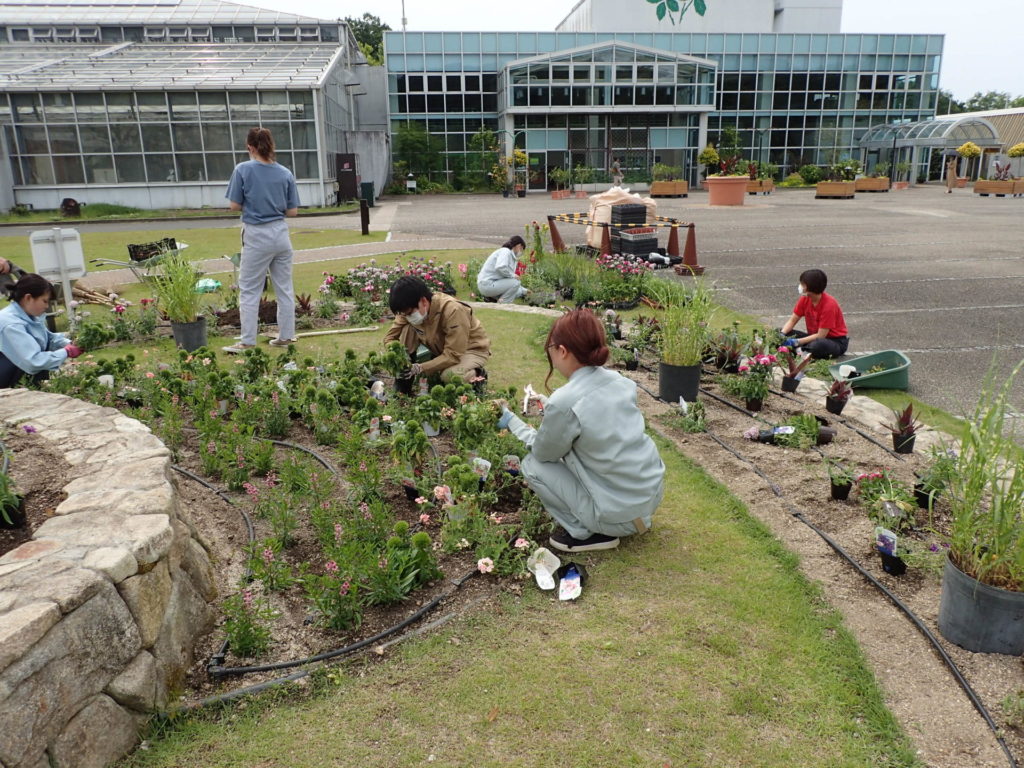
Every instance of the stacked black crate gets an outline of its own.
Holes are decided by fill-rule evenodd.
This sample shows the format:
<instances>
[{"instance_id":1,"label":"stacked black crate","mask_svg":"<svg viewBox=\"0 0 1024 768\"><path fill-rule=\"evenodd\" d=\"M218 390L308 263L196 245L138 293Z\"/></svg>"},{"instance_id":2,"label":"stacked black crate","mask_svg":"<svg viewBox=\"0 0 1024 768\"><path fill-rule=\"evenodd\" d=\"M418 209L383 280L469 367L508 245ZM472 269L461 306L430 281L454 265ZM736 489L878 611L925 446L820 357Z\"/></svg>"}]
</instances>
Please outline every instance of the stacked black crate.
<instances>
[{"instance_id":1,"label":"stacked black crate","mask_svg":"<svg viewBox=\"0 0 1024 768\"><path fill-rule=\"evenodd\" d=\"M623 253L623 244L620 237L621 229L629 229L645 225L647 217L647 207L642 204L620 204L612 206L611 224L620 226L612 226L610 234L612 253Z\"/></svg>"}]
</instances>

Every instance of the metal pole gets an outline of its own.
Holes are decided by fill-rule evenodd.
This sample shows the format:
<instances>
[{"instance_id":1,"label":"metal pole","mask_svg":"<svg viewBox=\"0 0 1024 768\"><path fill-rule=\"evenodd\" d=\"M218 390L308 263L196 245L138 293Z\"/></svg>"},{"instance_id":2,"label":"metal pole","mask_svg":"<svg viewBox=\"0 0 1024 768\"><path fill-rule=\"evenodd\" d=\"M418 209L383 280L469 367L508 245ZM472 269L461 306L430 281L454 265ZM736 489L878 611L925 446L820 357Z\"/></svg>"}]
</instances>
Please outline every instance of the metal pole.
<instances>
[{"instance_id":1,"label":"metal pole","mask_svg":"<svg viewBox=\"0 0 1024 768\"><path fill-rule=\"evenodd\" d=\"M73 332L75 328L74 323L74 314L70 303L72 299L72 289L67 267L66 258L63 246L61 228L57 227L52 229L56 254L60 271L61 283L63 291L63 296L69 325L69 329Z\"/></svg>"}]
</instances>

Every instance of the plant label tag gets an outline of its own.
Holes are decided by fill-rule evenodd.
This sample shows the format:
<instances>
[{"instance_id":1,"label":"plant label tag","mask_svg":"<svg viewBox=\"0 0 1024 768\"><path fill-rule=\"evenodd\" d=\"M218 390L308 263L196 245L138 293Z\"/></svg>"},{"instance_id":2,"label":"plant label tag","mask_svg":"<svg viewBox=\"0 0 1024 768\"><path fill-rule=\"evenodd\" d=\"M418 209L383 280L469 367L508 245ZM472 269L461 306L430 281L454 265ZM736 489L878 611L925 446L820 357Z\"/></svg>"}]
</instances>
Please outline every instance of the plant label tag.
<instances>
[{"instance_id":1,"label":"plant label tag","mask_svg":"<svg viewBox=\"0 0 1024 768\"><path fill-rule=\"evenodd\" d=\"M573 567L569 567L565 574L559 582L559 600L562 601L574 600L580 596L582 590L580 573Z\"/></svg>"},{"instance_id":2,"label":"plant label tag","mask_svg":"<svg viewBox=\"0 0 1024 768\"><path fill-rule=\"evenodd\" d=\"M419 381L418 396L423 397L427 396L429 394L428 387L428 383L426 378L421 378Z\"/></svg>"},{"instance_id":3,"label":"plant label tag","mask_svg":"<svg viewBox=\"0 0 1024 768\"><path fill-rule=\"evenodd\" d=\"M429 437L434 437L440 434L439 430L432 425L428 421L423 421L421 425L425 434Z\"/></svg>"},{"instance_id":4,"label":"plant label tag","mask_svg":"<svg viewBox=\"0 0 1024 768\"><path fill-rule=\"evenodd\" d=\"M794 426L785 425L787 426L777 426L772 429L772 434L777 435L788 435L792 434L796 431Z\"/></svg>"},{"instance_id":5,"label":"plant label tag","mask_svg":"<svg viewBox=\"0 0 1024 768\"><path fill-rule=\"evenodd\" d=\"M370 420L370 426L367 433L367 438L372 441L380 440L380 421L379 417L372 417Z\"/></svg>"},{"instance_id":6,"label":"plant label tag","mask_svg":"<svg viewBox=\"0 0 1024 768\"><path fill-rule=\"evenodd\" d=\"M519 457L513 454L503 456L503 464L507 472L518 474L521 468L521 461Z\"/></svg>"},{"instance_id":7,"label":"plant label tag","mask_svg":"<svg viewBox=\"0 0 1024 768\"><path fill-rule=\"evenodd\" d=\"M477 457L472 459L473 471L479 476L481 480L486 480L489 474L489 471L491 467L491 462L485 459Z\"/></svg>"},{"instance_id":8,"label":"plant label tag","mask_svg":"<svg viewBox=\"0 0 1024 768\"><path fill-rule=\"evenodd\" d=\"M897 556L897 549L898 535L882 526L877 526L874 531L876 544L878 551L894 557Z\"/></svg>"}]
</instances>

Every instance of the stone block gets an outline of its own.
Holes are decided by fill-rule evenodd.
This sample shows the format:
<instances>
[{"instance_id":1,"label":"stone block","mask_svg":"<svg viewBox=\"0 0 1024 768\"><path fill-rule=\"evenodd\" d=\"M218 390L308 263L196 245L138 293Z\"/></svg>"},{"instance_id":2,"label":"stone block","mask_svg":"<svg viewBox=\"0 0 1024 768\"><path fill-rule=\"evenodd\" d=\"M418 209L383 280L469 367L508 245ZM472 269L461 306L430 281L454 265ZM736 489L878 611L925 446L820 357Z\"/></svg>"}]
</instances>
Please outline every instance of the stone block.
<instances>
[{"instance_id":1,"label":"stone block","mask_svg":"<svg viewBox=\"0 0 1024 768\"><path fill-rule=\"evenodd\" d=\"M94 570L78 567L71 561L52 560L40 563L29 573L24 571L12 576L21 597L55 602L63 614L68 614L92 598L107 581Z\"/></svg>"},{"instance_id":2,"label":"stone block","mask_svg":"<svg viewBox=\"0 0 1024 768\"><path fill-rule=\"evenodd\" d=\"M161 561L150 572L134 576L123 581L118 586L118 590L132 614L138 626L143 649L153 646L164 622L164 616L170 599L172 584L169 570L165 561Z\"/></svg>"},{"instance_id":3,"label":"stone block","mask_svg":"<svg viewBox=\"0 0 1024 768\"><path fill-rule=\"evenodd\" d=\"M0 615L0 671L4 670L16 659L20 657L52 627L60 620L61 613L56 603L39 601L20 607Z\"/></svg>"},{"instance_id":4,"label":"stone block","mask_svg":"<svg viewBox=\"0 0 1024 768\"><path fill-rule=\"evenodd\" d=\"M34 562L57 552L65 547L64 543L55 539L47 539L40 537L37 531L34 539L23 544L0 557L0 565L12 564L22 562Z\"/></svg>"},{"instance_id":5,"label":"stone block","mask_svg":"<svg viewBox=\"0 0 1024 768\"><path fill-rule=\"evenodd\" d=\"M19 765L41 745L52 743L75 714L125 668L141 649L138 629L130 612L112 585L105 581L93 598L66 616L46 633L27 653L16 660L0 673L0 764Z\"/></svg>"},{"instance_id":6,"label":"stone block","mask_svg":"<svg viewBox=\"0 0 1024 768\"><path fill-rule=\"evenodd\" d=\"M169 460L166 456L145 458L136 461L134 452L126 450L126 454L119 459L108 460L104 466L92 467L89 474L75 479L64 488L69 495L109 490L113 488L129 490L148 490L169 484L168 475Z\"/></svg>"},{"instance_id":7,"label":"stone block","mask_svg":"<svg viewBox=\"0 0 1024 768\"><path fill-rule=\"evenodd\" d=\"M102 573L115 584L117 584L138 572L138 564L134 557L126 549L118 547L101 547L92 550L83 558L82 563L83 567L91 568Z\"/></svg>"},{"instance_id":8,"label":"stone block","mask_svg":"<svg viewBox=\"0 0 1024 768\"><path fill-rule=\"evenodd\" d=\"M146 490L119 489L114 491L96 491L72 494L56 508L55 514L61 516L107 510L126 515L160 514L174 516L176 509L174 502L174 491L168 483Z\"/></svg>"},{"instance_id":9,"label":"stone block","mask_svg":"<svg viewBox=\"0 0 1024 768\"><path fill-rule=\"evenodd\" d=\"M173 533L168 516L159 514L127 516L111 511L71 515L56 516L45 521L36 532L37 537L46 537L76 545L101 547L106 546L117 546L127 549L138 562L144 564L153 563L165 556L173 540Z\"/></svg>"},{"instance_id":10,"label":"stone block","mask_svg":"<svg viewBox=\"0 0 1024 768\"><path fill-rule=\"evenodd\" d=\"M190 538L187 543L182 561L182 568L192 581L193 585L206 601L212 601L217 598L216 574L207 552L200 544Z\"/></svg>"},{"instance_id":11,"label":"stone block","mask_svg":"<svg viewBox=\"0 0 1024 768\"><path fill-rule=\"evenodd\" d=\"M87 703L70 721L50 748L52 768L105 768L131 750L138 742L138 720L107 696L100 694Z\"/></svg>"},{"instance_id":12,"label":"stone block","mask_svg":"<svg viewBox=\"0 0 1024 768\"><path fill-rule=\"evenodd\" d=\"M212 629L215 617L213 611L192 585L191 580L179 572L174 579L171 600L165 615L165 620L152 651L156 658L161 679L171 688L179 687L194 659L194 646L198 639Z\"/></svg>"},{"instance_id":13,"label":"stone block","mask_svg":"<svg viewBox=\"0 0 1024 768\"><path fill-rule=\"evenodd\" d=\"M112 681L105 692L121 705L135 711L142 713L153 711L156 707L157 679L157 669L154 657L147 651L142 651L135 657L122 674Z\"/></svg>"}]
</instances>

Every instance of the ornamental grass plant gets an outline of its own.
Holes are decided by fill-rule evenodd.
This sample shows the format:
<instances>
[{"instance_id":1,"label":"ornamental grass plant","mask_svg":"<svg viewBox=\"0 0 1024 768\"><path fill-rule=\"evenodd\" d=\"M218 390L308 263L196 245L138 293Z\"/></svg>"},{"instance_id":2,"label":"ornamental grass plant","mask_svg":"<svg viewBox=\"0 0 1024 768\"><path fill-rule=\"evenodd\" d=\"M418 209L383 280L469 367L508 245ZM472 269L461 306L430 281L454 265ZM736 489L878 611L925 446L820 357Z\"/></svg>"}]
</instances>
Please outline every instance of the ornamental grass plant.
<instances>
[{"instance_id":1,"label":"ornamental grass plant","mask_svg":"<svg viewBox=\"0 0 1024 768\"><path fill-rule=\"evenodd\" d=\"M159 306L171 322L182 323L194 322L199 317L201 306L201 296L194 288L200 274L193 263L179 250L169 252L160 263L155 274L151 279L154 291L157 296Z\"/></svg>"},{"instance_id":2,"label":"ornamental grass plant","mask_svg":"<svg viewBox=\"0 0 1024 768\"><path fill-rule=\"evenodd\" d=\"M1014 422L1007 420L1011 391L1014 381L1024 365L1022 360L1001 384L997 384L994 371L990 371L963 438L955 470L948 479L951 521L950 528L950 559L960 570L984 584L1013 591L1024 591L1024 464L1021 460Z\"/></svg>"},{"instance_id":3,"label":"ornamental grass plant","mask_svg":"<svg viewBox=\"0 0 1024 768\"><path fill-rule=\"evenodd\" d=\"M648 291L662 307L661 332L659 338L659 350L662 363L677 366L698 366L702 361L710 333L708 325L714 312L711 287L702 279L695 279L689 292L678 283L663 281L652 281Z\"/></svg>"}]
</instances>

